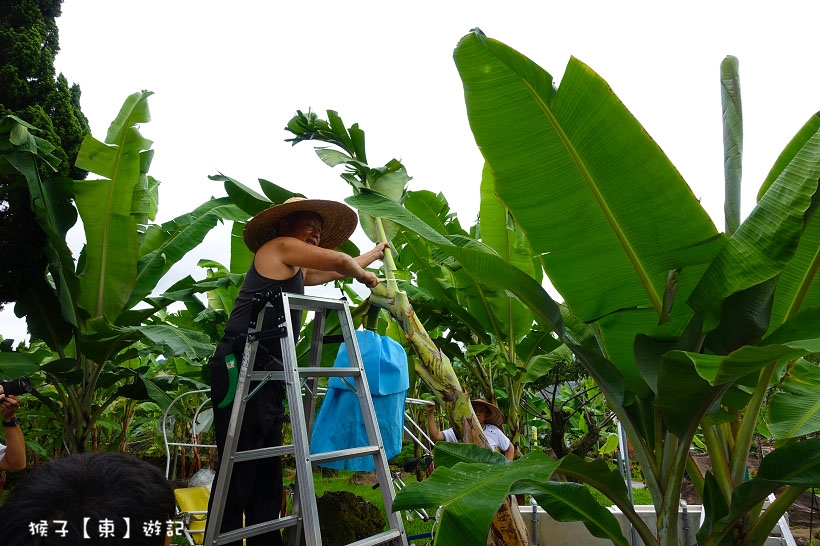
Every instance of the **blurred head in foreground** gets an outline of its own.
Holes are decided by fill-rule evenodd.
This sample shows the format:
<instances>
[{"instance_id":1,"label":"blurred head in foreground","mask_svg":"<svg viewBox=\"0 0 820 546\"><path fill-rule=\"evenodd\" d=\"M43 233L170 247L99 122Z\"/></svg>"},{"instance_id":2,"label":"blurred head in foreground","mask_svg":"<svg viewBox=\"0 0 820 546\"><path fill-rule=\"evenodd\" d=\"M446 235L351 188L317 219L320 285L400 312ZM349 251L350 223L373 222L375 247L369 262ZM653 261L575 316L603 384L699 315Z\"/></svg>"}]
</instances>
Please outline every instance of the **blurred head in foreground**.
<instances>
[{"instance_id":1,"label":"blurred head in foreground","mask_svg":"<svg viewBox=\"0 0 820 546\"><path fill-rule=\"evenodd\" d=\"M114 452L96 452L73 455L52 461L36 469L21 483L13 489L6 501L0 508L0 520L3 528L2 543L9 546L79 545L89 546L119 544L134 546L161 546L170 542L168 527L175 511L173 488L158 468L133 456Z\"/></svg>"}]
</instances>

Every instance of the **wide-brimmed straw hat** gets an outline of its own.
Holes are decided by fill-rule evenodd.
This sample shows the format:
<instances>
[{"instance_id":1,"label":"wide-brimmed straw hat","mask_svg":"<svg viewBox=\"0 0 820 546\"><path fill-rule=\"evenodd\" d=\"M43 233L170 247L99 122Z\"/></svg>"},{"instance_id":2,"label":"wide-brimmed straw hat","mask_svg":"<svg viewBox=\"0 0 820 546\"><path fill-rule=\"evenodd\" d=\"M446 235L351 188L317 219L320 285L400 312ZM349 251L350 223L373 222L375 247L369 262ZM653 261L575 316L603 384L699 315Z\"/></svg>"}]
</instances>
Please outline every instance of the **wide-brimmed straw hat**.
<instances>
[{"instance_id":1,"label":"wide-brimmed straw hat","mask_svg":"<svg viewBox=\"0 0 820 546\"><path fill-rule=\"evenodd\" d=\"M300 197L291 197L281 204L275 205L263 211L252 218L244 228L243 238L246 245L254 254L264 244L277 236L276 227L279 220L290 214L298 212L312 212L318 214L323 220L319 247L334 249L345 242L355 230L358 220L356 212L346 205L337 201L314 199L308 199Z\"/></svg>"},{"instance_id":2,"label":"wide-brimmed straw hat","mask_svg":"<svg viewBox=\"0 0 820 546\"><path fill-rule=\"evenodd\" d=\"M504 423L504 414L498 407L482 399L474 399L470 401L474 408L479 405L487 410L487 415L485 419L485 422L499 427Z\"/></svg>"}]
</instances>

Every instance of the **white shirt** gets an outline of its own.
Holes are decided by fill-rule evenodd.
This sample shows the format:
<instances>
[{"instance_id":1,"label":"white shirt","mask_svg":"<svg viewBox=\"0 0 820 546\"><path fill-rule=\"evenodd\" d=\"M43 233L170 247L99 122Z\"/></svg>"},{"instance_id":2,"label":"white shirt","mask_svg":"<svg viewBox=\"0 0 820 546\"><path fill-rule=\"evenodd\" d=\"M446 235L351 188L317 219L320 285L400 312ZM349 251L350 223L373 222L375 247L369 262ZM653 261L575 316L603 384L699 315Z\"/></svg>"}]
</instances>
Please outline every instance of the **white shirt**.
<instances>
[{"instance_id":1,"label":"white shirt","mask_svg":"<svg viewBox=\"0 0 820 546\"><path fill-rule=\"evenodd\" d=\"M2 460L3 459L5 455L6 447L4 444L0 443L0 460Z\"/></svg>"},{"instance_id":2,"label":"white shirt","mask_svg":"<svg viewBox=\"0 0 820 546\"><path fill-rule=\"evenodd\" d=\"M499 451L503 454L509 449L511 442L499 428L491 424L485 424L483 427L484 434L490 444L490 448L494 451ZM457 442L459 441L452 428L450 428L443 431L444 440L450 442Z\"/></svg>"}]
</instances>

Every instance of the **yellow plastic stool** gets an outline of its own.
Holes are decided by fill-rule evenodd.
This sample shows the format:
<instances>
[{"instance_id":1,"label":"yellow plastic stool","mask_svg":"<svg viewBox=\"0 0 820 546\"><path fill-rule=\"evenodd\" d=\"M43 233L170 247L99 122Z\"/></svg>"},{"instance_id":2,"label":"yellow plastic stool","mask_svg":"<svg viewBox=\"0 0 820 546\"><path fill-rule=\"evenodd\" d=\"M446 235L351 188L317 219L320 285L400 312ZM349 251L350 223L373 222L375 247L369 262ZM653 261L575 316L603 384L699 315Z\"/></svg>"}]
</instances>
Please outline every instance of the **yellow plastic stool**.
<instances>
[{"instance_id":1,"label":"yellow plastic stool","mask_svg":"<svg viewBox=\"0 0 820 546\"><path fill-rule=\"evenodd\" d=\"M203 543L207 517L207 512L210 493L207 488L200 486L196 487L179 488L174 491L177 504L183 516L184 524L183 532L191 544L201 545Z\"/></svg>"}]
</instances>

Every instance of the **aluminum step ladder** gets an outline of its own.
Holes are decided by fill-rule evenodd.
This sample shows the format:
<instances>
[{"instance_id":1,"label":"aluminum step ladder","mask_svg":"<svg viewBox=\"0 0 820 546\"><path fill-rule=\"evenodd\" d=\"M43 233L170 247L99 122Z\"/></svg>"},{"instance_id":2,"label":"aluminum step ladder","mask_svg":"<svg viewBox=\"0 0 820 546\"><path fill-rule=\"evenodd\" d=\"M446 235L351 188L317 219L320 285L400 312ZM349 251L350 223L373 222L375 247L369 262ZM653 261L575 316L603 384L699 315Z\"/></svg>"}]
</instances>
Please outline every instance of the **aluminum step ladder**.
<instances>
[{"instance_id":1,"label":"aluminum step ladder","mask_svg":"<svg viewBox=\"0 0 820 546\"><path fill-rule=\"evenodd\" d=\"M300 537L304 536L306 546L322 546L312 470L312 464L372 456L389 523L389 530L352 543L348 546L367 546L381 544L404 546L408 544L400 513L392 511L394 492L389 468L347 301L288 293L279 291L256 295L237 383L237 387L225 444L225 452L220 463L218 482L212 494L213 498L207 531L203 544L214 546L289 527L289 545L298 546ZM280 456L293 453L296 464L296 487L291 515L241 528L219 533L233 466L237 462ZM368 446L311 454L309 444L315 405L316 382L319 377L340 377L354 388L358 398L368 438ZM284 381L290 413L293 444L237 452L238 438L247 401L269 380ZM291 310L312 311L314 315L309 366L298 367L293 332ZM254 362L259 341L273 337L281 339L284 372L253 371L248 364ZM320 367L323 344L344 342L350 359L350 367ZM337 314L341 336L324 336L327 316L334 312ZM266 310L272 306L275 325L262 325ZM302 395L302 379L304 378L306 395ZM251 381L259 383L250 390Z\"/></svg>"}]
</instances>

